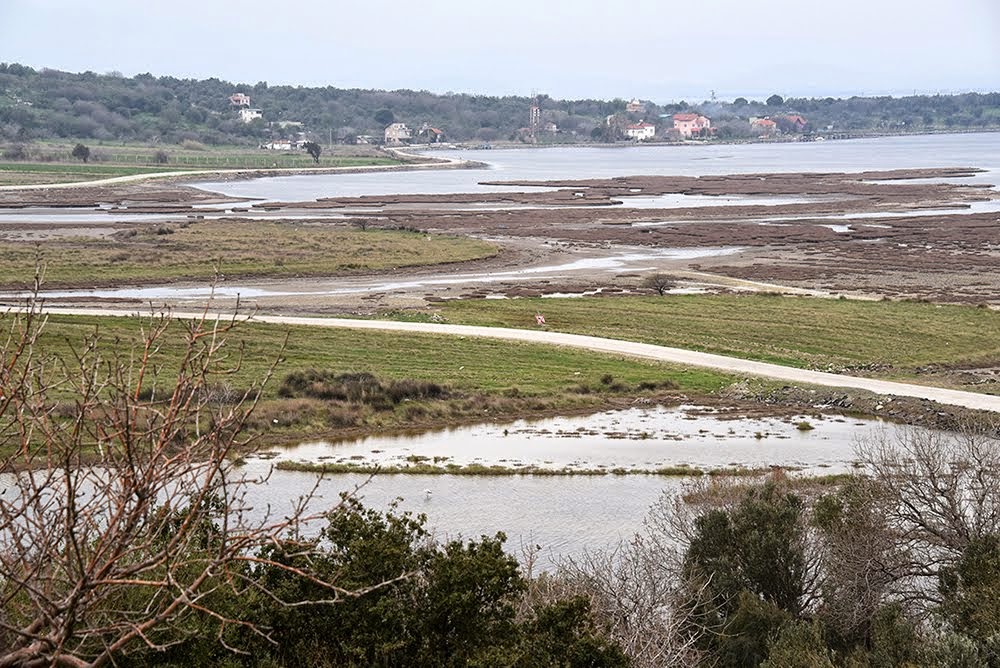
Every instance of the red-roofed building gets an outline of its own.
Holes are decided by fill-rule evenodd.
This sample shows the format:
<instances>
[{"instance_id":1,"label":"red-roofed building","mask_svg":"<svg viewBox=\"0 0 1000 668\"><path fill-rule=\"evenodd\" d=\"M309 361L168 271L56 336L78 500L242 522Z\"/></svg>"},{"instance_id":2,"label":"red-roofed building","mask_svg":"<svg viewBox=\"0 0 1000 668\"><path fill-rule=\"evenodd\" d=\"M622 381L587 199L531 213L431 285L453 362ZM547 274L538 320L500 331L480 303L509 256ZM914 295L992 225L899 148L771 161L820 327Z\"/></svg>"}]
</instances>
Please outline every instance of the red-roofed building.
<instances>
[{"instance_id":1,"label":"red-roofed building","mask_svg":"<svg viewBox=\"0 0 1000 668\"><path fill-rule=\"evenodd\" d=\"M231 106L242 107L250 107L251 103L251 97L241 92L237 92L230 96L229 99Z\"/></svg>"},{"instance_id":2,"label":"red-roofed building","mask_svg":"<svg viewBox=\"0 0 1000 668\"><path fill-rule=\"evenodd\" d=\"M760 133L761 136L771 135L777 132L777 123L769 118L762 118L750 117L750 124L752 129Z\"/></svg>"},{"instance_id":3,"label":"red-roofed building","mask_svg":"<svg viewBox=\"0 0 1000 668\"><path fill-rule=\"evenodd\" d=\"M625 129L626 136L637 141L643 141L655 138L655 125L644 122L638 122L640 123L627 125Z\"/></svg>"},{"instance_id":4,"label":"red-roofed building","mask_svg":"<svg viewBox=\"0 0 1000 668\"><path fill-rule=\"evenodd\" d=\"M711 133L711 122L709 118L695 113L681 113L672 115L673 127L682 137L687 138L694 136L702 136Z\"/></svg>"},{"instance_id":5,"label":"red-roofed building","mask_svg":"<svg viewBox=\"0 0 1000 668\"><path fill-rule=\"evenodd\" d=\"M799 133L803 132L809 124L801 115L795 114L791 114L781 117L782 123L788 130Z\"/></svg>"}]
</instances>

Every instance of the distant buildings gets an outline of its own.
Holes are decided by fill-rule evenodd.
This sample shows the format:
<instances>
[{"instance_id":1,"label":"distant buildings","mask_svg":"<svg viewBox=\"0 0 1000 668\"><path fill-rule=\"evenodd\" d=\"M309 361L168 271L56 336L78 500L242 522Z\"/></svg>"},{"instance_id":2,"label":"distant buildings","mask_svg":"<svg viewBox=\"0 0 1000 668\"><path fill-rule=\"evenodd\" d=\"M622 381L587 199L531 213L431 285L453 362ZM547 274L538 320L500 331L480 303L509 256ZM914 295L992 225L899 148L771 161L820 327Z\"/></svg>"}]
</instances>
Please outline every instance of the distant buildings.
<instances>
[{"instance_id":1,"label":"distant buildings","mask_svg":"<svg viewBox=\"0 0 1000 668\"><path fill-rule=\"evenodd\" d=\"M418 133L419 136L423 136L427 138L428 143L438 143L444 141L444 132L437 128L431 126L425 122Z\"/></svg>"},{"instance_id":2,"label":"distant buildings","mask_svg":"<svg viewBox=\"0 0 1000 668\"><path fill-rule=\"evenodd\" d=\"M241 92L236 92L229 97L230 105L237 107L250 107L251 103L251 97Z\"/></svg>"},{"instance_id":3,"label":"distant buildings","mask_svg":"<svg viewBox=\"0 0 1000 668\"><path fill-rule=\"evenodd\" d=\"M245 123L250 123L255 120L263 117L263 113L261 109L251 108L241 108L239 111L240 120Z\"/></svg>"},{"instance_id":4,"label":"distant buildings","mask_svg":"<svg viewBox=\"0 0 1000 668\"><path fill-rule=\"evenodd\" d=\"M809 124L807 120L802 116L798 114L789 114L773 117L750 117L749 121L751 129L759 133L762 137L780 133L789 134L800 134L807 132Z\"/></svg>"},{"instance_id":5,"label":"distant buildings","mask_svg":"<svg viewBox=\"0 0 1000 668\"><path fill-rule=\"evenodd\" d=\"M694 113L679 113L673 115L673 129L683 138L689 138L693 136L703 136L711 133L711 123L710 119L702 115Z\"/></svg>"},{"instance_id":6,"label":"distant buildings","mask_svg":"<svg viewBox=\"0 0 1000 668\"><path fill-rule=\"evenodd\" d=\"M749 119L750 125L752 130L757 132L762 136L766 136L771 135L777 132L777 126L776 122L766 117L762 118L756 117L752 117Z\"/></svg>"},{"instance_id":7,"label":"distant buildings","mask_svg":"<svg viewBox=\"0 0 1000 668\"><path fill-rule=\"evenodd\" d=\"M288 151L302 148L306 141L290 140L275 140L258 145L260 149L271 150L283 150Z\"/></svg>"},{"instance_id":8,"label":"distant buildings","mask_svg":"<svg viewBox=\"0 0 1000 668\"><path fill-rule=\"evenodd\" d=\"M640 122L635 124L630 124L626 126L625 131L626 136L636 141L643 141L655 138L656 129L654 124L644 122Z\"/></svg>"},{"instance_id":9,"label":"distant buildings","mask_svg":"<svg viewBox=\"0 0 1000 668\"><path fill-rule=\"evenodd\" d=\"M786 131L791 131L797 133L801 133L805 131L809 123L801 115L795 114L789 114L781 117L783 127L785 126Z\"/></svg>"},{"instance_id":10,"label":"distant buildings","mask_svg":"<svg viewBox=\"0 0 1000 668\"><path fill-rule=\"evenodd\" d=\"M403 123L392 123L384 129L384 143L387 145L397 145L409 141L412 137L412 131Z\"/></svg>"},{"instance_id":11,"label":"distant buildings","mask_svg":"<svg viewBox=\"0 0 1000 668\"><path fill-rule=\"evenodd\" d=\"M626 104L626 113L646 114L646 105L637 99L633 99Z\"/></svg>"}]
</instances>

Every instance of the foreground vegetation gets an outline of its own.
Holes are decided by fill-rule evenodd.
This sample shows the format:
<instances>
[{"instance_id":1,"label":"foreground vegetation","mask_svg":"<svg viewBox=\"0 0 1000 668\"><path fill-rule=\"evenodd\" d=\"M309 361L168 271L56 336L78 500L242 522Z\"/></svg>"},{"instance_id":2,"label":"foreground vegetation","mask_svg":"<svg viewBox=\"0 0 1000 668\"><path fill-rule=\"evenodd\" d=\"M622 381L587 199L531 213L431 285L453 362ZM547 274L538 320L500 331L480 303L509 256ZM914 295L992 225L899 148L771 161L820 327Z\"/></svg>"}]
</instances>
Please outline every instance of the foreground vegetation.
<instances>
[{"instance_id":1,"label":"foreground vegetation","mask_svg":"<svg viewBox=\"0 0 1000 668\"><path fill-rule=\"evenodd\" d=\"M45 322L34 308L7 319L0 359L0 467L5 492L0 497L0 666L228 666L513 665L625 666L626 658L595 626L586 599L573 596L534 603L524 595L528 584L515 559L503 552L503 534L471 541L433 542L422 526L423 518L366 511L350 497L324 502L304 488L302 498L274 514L251 510L258 482L239 476L230 455L246 444L243 431L270 371L250 383L236 398L221 404L210 390L239 369L239 348L223 351L240 322L203 319L178 324L157 316L146 321L134 351L92 339L71 355L52 358L37 349ZM69 406L53 396L68 391L75 397ZM102 466L85 464L96 448ZM161 368L161 342L172 349Z\"/></svg>"},{"instance_id":2,"label":"foreground vegetation","mask_svg":"<svg viewBox=\"0 0 1000 668\"><path fill-rule=\"evenodd\" d=\"M244 323L208 320L177 322L152 317L133 348L108 332L60 355L36 310L4 320L6 334L0 356L0 465L6 488L0 499L0 666L226 666L235 667L416 665L432 667L489 666L592 668L626 666L882 668L889 666L991 668L1000 664L1000 457L997 429L950 434L926 430L889 441L877 436L859 448L864 473L812 481L783 477L700 480L680 495L665 496L651 510L640 534L613 547L564 558L553 573L537 574L504 551L504 534L441 542L427 534L424 517L365 508L348 494L332 504L312 494L304 476L301 498L269 515L255 509L259 482L242 477L230 456L245 444L246 427L273 367L247 384L237 397L221 401L216 389L228 381L247 382L243 359L259 370L261 349L237 346ZM382 403L398 398L440 396L450 390L433 382L381 381L367 374L309 373L288 374L277 394L337 397L366 392ZM83 465L96 444L103 466ZM268 328L243 331L256 345Z\"/></svg>"},{"instance_id":3,"label":"foreground vegetation","mask_svg":"<svg viewBox=\"0 0 1000 668\"><path fill-rule=\"evenodd\" d=\"M1000 358L1000 313L989 309L900 301L874 302L760 295L669 295L651 297L489 300L454 301L441 305L440 313L448 322L491 326L534 327L534 313L543 313L549 329L614 338L621 338L771 362L790 366L922 381L935 378L930 371L995 366ZM966 388L981 391L1000 391L994 383Z\"/></svg>"},{"instance_id":4,"label":"foreground vegetation","mask_svg":"<svg viewBox=\"0 0 1000 668\"><path fill-rule=\"evenodd\" d=\"M0 289L28 289L38 262L46 264L46 288L89 288L95 286L159 283L166 281L212 279L218 270L228 277L268 277L327 276L355 271L378 271L401 267L458 262L493 256L497 251L493 245L478 240L441 235L429 235L407 230L354 229L341 226L279 221L263 221L205 220L181 223L133 224L106 237L53 237L40 247L35 240L0 241L0 258L7 269L0 281Z\"/></svg>"}]
</instances>

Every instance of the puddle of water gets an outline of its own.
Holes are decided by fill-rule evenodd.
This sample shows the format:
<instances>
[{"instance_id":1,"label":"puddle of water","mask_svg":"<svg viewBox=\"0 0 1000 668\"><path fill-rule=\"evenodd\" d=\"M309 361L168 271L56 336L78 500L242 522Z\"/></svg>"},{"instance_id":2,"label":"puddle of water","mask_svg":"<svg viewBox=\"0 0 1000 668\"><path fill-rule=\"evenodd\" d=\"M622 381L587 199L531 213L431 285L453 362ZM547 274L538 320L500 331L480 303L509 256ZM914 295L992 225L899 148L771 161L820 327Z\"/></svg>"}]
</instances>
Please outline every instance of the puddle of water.
<instances>
[{"instance_id":1,"label":"puddle of water","mask_svg":"<svg viewBox=\"0 0 1000 668\"><path fill-rule=\"evenodd\" d=\"M532 421L522 420L505 424L484 424L412 435L380 436L340 443L310 442L277 451L277 460L404 466L419 461L440 466L476 464L580 470L612 468L647 470L685 465L705 470L734 467L759 468L779 466L815 472L847 471L853 463L855 443L880 429L894 430L887 423L830 417L797 416L790 418L728 419L708 409L683 406L638 408L580 417L563 417ZM806 420L814 429L803 431L796 425Z\"/></svg>"}]
</instances>

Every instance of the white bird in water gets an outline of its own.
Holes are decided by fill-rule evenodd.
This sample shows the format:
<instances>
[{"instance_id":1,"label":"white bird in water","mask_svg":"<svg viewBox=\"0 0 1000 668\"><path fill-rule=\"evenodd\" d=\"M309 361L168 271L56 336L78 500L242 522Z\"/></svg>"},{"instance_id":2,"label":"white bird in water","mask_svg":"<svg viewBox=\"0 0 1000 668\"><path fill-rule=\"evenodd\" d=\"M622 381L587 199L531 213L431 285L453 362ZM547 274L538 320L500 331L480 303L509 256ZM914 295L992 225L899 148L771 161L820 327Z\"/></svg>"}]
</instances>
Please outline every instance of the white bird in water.
<instances>
[{"instance_id":1,"label":"white bird in water","mask_svg":"<svg viewBox=\"0 0 1000 668\"><path fill-rule=\"evenodd\" d=\"M428 499L432 496L432 490L428 489L425 489L425 498Z\"/></svg>"}]
</instances>

